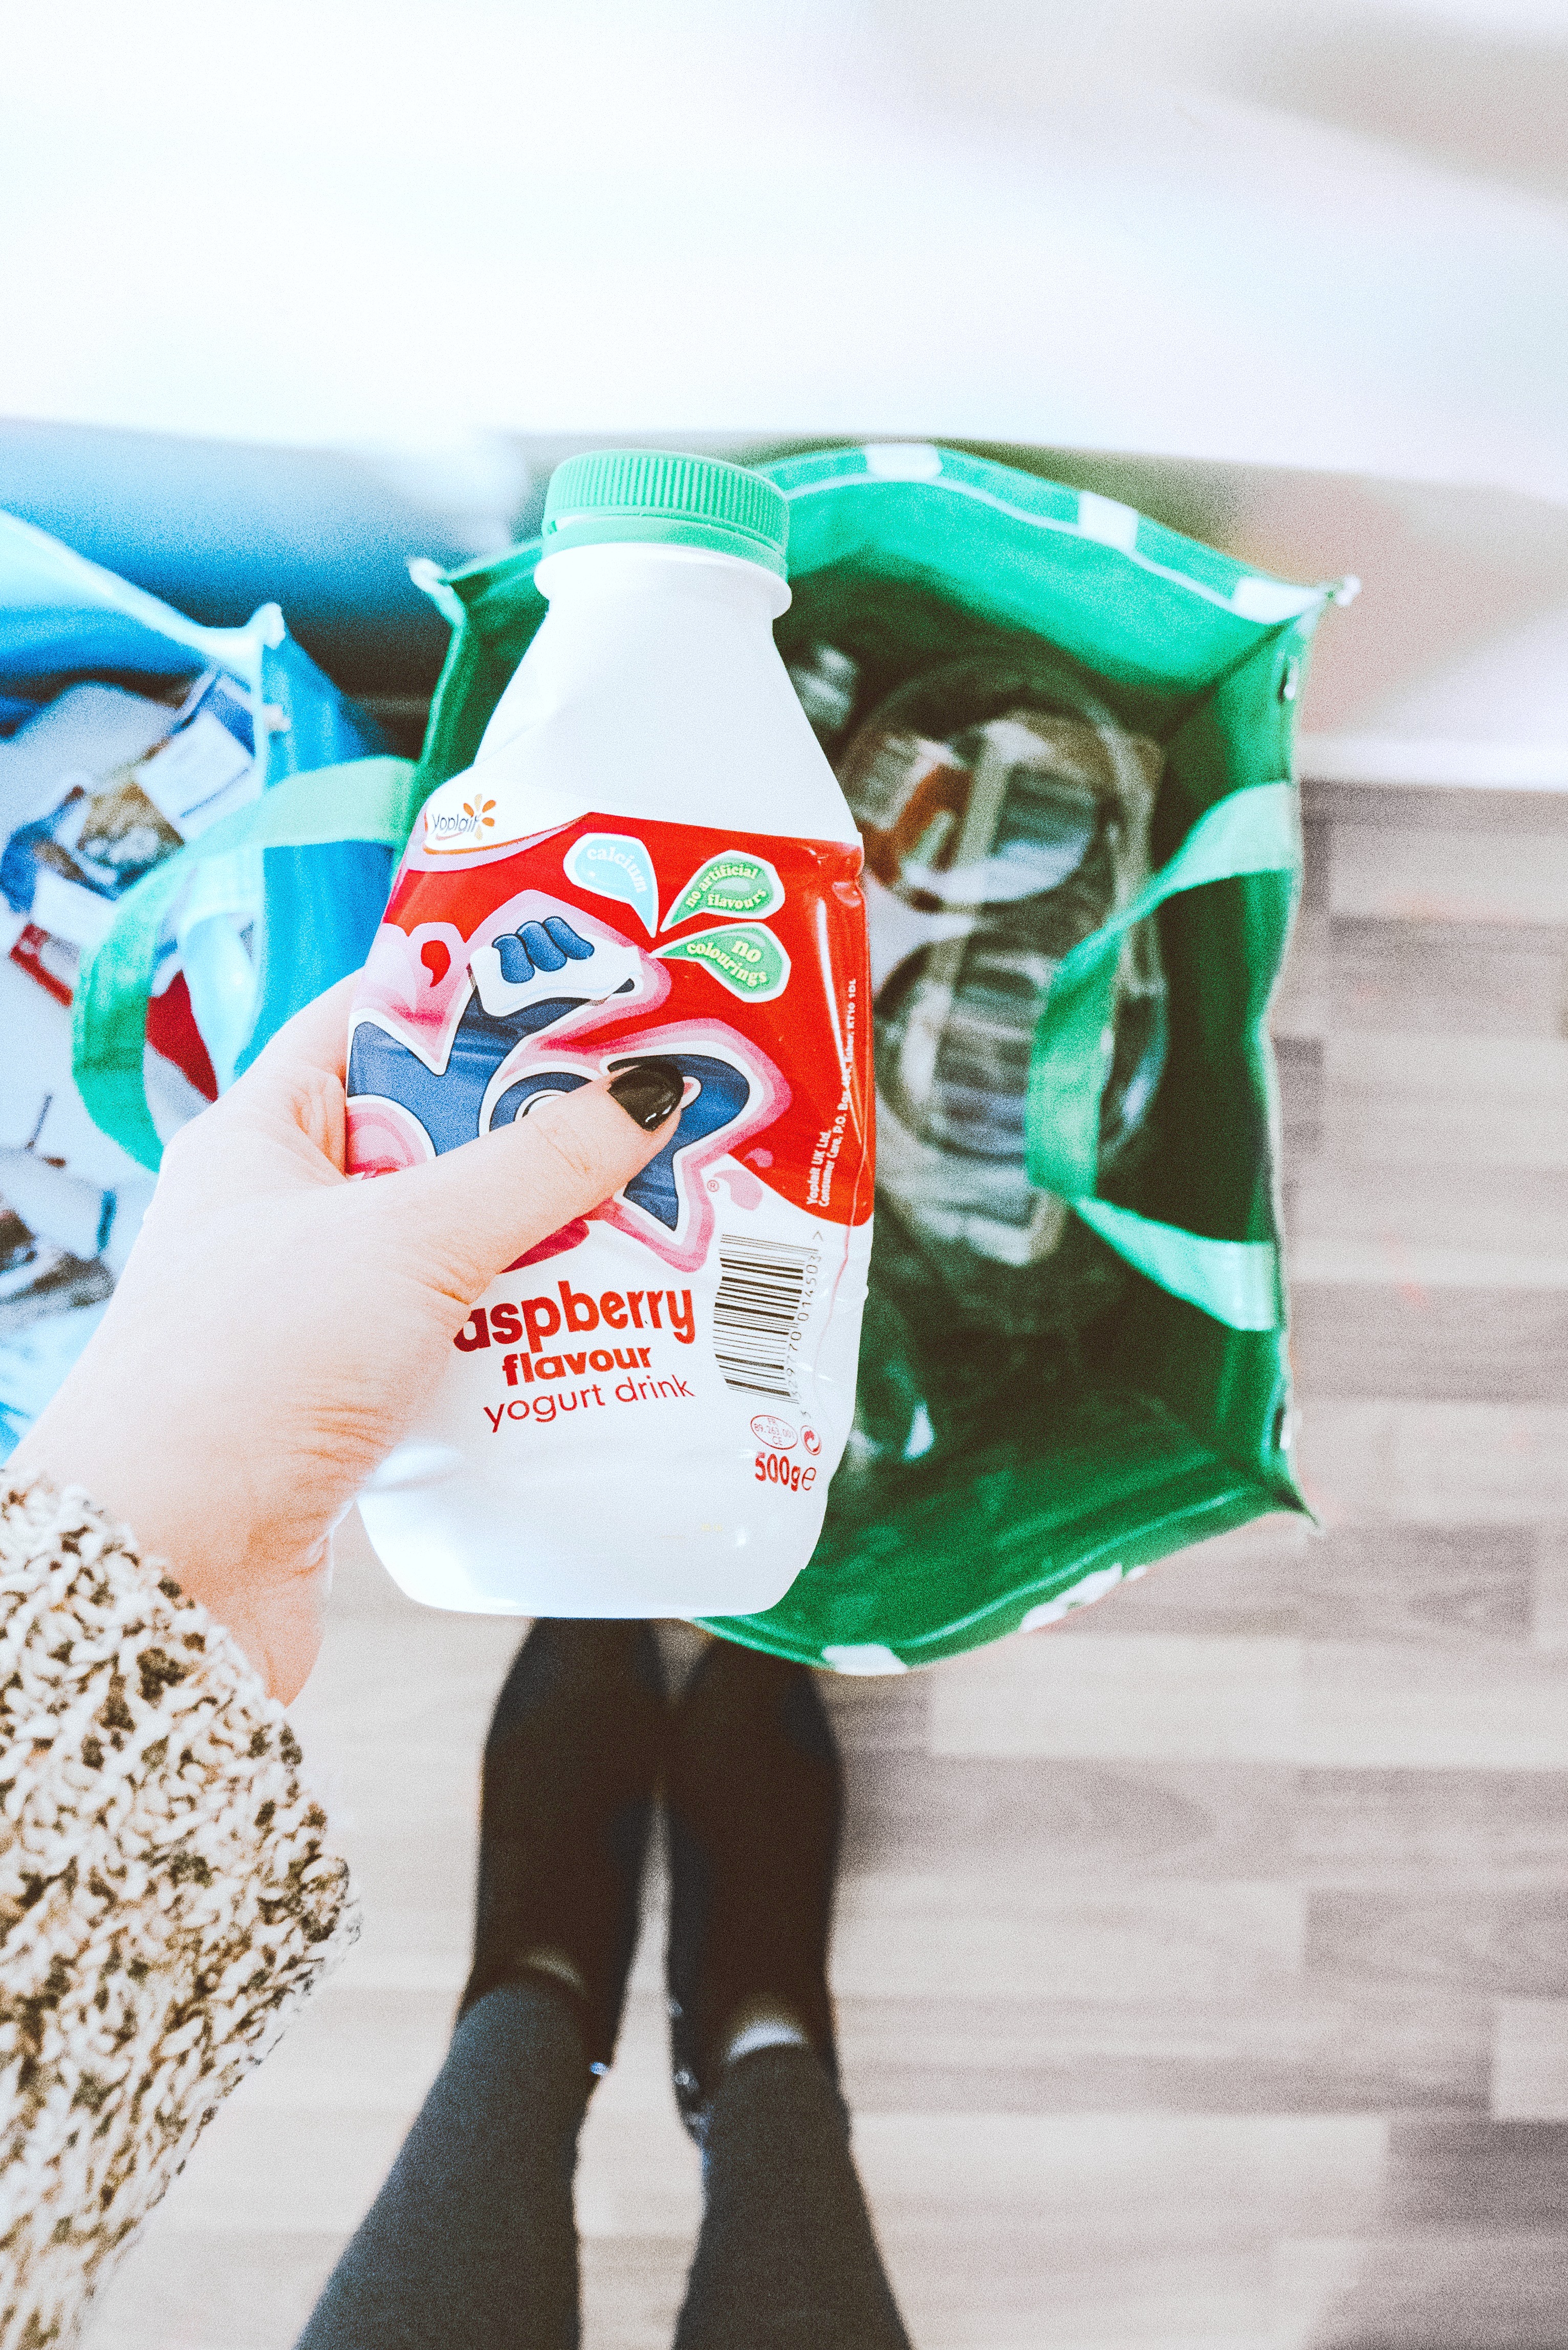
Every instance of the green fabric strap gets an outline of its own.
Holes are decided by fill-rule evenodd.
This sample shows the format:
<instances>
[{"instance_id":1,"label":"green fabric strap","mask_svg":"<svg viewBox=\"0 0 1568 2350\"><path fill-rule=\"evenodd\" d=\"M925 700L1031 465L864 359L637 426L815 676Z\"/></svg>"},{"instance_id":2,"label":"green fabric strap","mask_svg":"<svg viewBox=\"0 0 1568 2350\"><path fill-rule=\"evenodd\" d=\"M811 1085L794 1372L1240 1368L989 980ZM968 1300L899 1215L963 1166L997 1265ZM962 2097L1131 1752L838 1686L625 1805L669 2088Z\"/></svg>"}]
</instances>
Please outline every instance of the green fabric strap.
<instances>
[{"instance_id":1,"label":"green fabric strap","mask_svg":"<svg viewBox=\"0 0 1568 2350\"><path fill-rule=\"evenodd\" d=\"M419 804L411 762L389 757L376 757L292 775L268 789L255 801L210 827L199 838L156 867L119 901L110 930L78 977L74 1004L72 1071L93 1120L145 1166L156 1171L163 1151L146 1098L143 1071L147 1014L161 935L194 863L241 849L304 847L355 839L401 849Z\"/></svg>"},{"instance_id":2,"label":"green fabric strap","mask_svg":"<svg viewBox=\"0 0 1568 2350\"><path fill-rule=\"evenodd\" d=\"M1058 967L1033 1040L1026 1108L1027 1164L1030 1182L1064 1199L1122 1256L1162 1287L1237 1330L1267 1330L1279 1325L1281 1284L1273 1244L1218 1241L1160 1223L1096 1200L1101 1098L1113 1057L1115 991L1124 934L1172 895L1216 881L1271 871L1296 871L1299 864L1294 793L1288 782L1275 782L1239 790L1218 802L1199 819L1176 854L1104 926L1073 950Z\"/></svg>"},{"instance_id":3,"label":"green fabric strap","mask_svg":"<svg viewBox=\"0 0 1568 2350\"><path fill-rule=\"evenodd\" d=\"M1262 1331L1276 1328L1280 1319L1279 1274L1275 1249L1271 1243L1227 1242L1198 1235L1094 1198L1074 1201L1075 1211L1127 1262L1166 1291L1187 1300L1236 1331Z\"/></svg>"}]
</instances>

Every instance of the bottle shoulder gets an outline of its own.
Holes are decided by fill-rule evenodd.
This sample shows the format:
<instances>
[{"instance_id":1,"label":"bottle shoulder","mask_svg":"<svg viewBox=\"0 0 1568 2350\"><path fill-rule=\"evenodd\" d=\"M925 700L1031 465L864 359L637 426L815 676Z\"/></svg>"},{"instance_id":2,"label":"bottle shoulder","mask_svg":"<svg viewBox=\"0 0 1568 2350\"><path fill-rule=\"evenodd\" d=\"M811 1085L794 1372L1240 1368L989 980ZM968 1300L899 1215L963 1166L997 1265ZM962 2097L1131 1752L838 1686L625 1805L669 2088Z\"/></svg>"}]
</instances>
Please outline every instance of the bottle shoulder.
<instances>
[{"instance_id":1,"label":"bottle shoulder","mask_svg":"<svg viewBox=\"0 0 1568 2350\"><path fill-rule=\"evenodd\" d=\"M691 627L688 617L666 607L638 615L636 625L595 630L547 619L496 707L471 771L453 781L496 799L496 815L514 837L573 819L590 809L631 819L640 816L777 835L857 842L859 836L836 778L799 704L768 627L743 614L738 625Z\"/></svg>"},{"instance_id":2,"label":"bottle shoulder","mask_svg":"<svg viewBox=\"0 0 1568 2350\"><path fill-rule=\"evenodd\" d=\"M483 799L493 824L488 837L498 846L572 822L590 811L634 822L640 818L771 837L820 839L859 845L858 831L830 768L819 774L802 762L765 755L757 744L739 744L722 765L681 753L692 748L677 738L641 756L633 771L622 765L619 743L591 728L561 723L545 732L528 731L440 788L426 806L433 823L450 801Z\"/></svg>"}]
</instances>

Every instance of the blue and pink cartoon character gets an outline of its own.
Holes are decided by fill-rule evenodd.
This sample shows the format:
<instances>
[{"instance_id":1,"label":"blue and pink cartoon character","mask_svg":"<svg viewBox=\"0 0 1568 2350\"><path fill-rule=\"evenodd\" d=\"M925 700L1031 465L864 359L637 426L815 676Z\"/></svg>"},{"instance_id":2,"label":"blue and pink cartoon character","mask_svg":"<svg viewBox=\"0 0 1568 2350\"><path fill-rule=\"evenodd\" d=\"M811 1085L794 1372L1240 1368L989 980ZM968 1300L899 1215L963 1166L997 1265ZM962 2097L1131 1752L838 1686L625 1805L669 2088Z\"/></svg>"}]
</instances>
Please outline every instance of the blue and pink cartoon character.
<instances>
[{"instance_id":1,"label":"blue and pink cartoon character","mask_svg":"<svg viewBox=\"0 0 1568 2350\"><path fill-rule=\"evenodd\" d=\"M635 1058L673 1059L686 1079L686 1094L672 1139L597 1215L643 1241L673 1266L690 1270L705 1261L713 1226L706 1170L773 1122L788 1102L788 1087L770 1059L727 1024L708 1019L648 1024L672 989L670 967L592 916L533 889L506 901L465 941L451 923L423 924L411 932L384 922L367 965L351 1032L348 1070L350 1171L379 1174L427 1160L526 1114L543 1095L571 1091ZM597 1049L593 1035L613 1026L623 1033Z\"/></svg>"}]
</instances>

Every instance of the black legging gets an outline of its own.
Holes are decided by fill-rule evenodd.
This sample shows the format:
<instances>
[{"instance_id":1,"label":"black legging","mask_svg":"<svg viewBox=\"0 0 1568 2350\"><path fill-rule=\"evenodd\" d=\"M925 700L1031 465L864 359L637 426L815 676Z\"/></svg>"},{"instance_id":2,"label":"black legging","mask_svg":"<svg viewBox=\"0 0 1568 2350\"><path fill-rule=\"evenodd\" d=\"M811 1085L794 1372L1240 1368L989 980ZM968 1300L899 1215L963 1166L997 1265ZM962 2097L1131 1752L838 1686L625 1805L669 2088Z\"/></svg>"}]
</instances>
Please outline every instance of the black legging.
<instances>
[{"instance_id":1,"label":"black legging","mask_svg":"<svg viewBox=\"0 0 1568 2350\"><path fill-rule=\"evenodd\" d=\"M568 1997L542 1983L508 1984L487 1994L460 2022L445 2062L379 2197L330 2277L296 2350L576 2350L580 2339L573 2176L589 2078ZM821 2064L807 2048L786 2045L745 2055L724 2075L714 2100L704 2160L705 2210L674 2350L910 2350L883 2268L849 2147L846 2114Z\"/></svg>"}]
</instances>

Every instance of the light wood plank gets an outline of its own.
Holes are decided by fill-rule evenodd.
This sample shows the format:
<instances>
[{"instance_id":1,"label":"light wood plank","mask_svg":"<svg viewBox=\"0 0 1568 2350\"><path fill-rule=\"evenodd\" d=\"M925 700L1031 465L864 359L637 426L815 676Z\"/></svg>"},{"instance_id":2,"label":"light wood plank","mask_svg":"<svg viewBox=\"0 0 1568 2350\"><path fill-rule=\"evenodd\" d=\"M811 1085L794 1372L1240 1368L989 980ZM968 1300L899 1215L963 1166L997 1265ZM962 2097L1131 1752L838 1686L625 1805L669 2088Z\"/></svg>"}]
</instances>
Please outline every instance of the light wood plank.
<instances>
[{"instance_id":1,"label":"light wood plank","mask_svg":"<svg viewBox=\"0 0 1568 2350\"><path fill-rule=\"evenodd\" d=\"M1303 1390L1322 1400L1362 1399L1467 1401L1480 1391L1493 1404L1553 1405L1568 1393L1568 1261L1561 1259L1562 1284L1548 1286L1532 1278L1527 1285L1501 1288L1469 1284L1455 1287L1409 1276L1409 1268L1374 1285L1321 1284L1298 1277L1293 1295L1292 1322L1293 1359Z\"/></svg>"},{"instance_id":2,"label":"light wood plank","mask_svg":"<svg viewBox=\"0 0 1568 2350\"><path fill-rule=\"evenodd\" d=\"M1561 1313L1563 1294L1568 1291L1568 1252L1553 1246L1550 1252L1527 1253L1485 1245L1485 1233L1477 1230L1478 1245L1449 1248L1421 1241L1411 1243L1391 1226L1369 1240L1342 1234L1329 1240L1305 1240L1288 1246L1287 1263L1292 1283L1293 1328L1298 1327L1314 1301L1303 1294L1313 1289L1381 1290L1421 1309L1436 1305L1457 1319L1470 1312L1474 1292L1492 1292L1476 1303L1479 1314L1495 1311L1505 1316L1530 1312L1538 1298L1540 1313ZM1339 1299L1324 1298L1321 1311L1334 1313ZM1367 1300L1368 1310L1380 1311L1381 1300ZM1409 1367L1411 1349L1406 1348L1401 1367ZM1460 1293L1446 1300L1443 1291Z\"/></svg>"},{"instance_id":3,"label":"light wood plank","mask_svg":"<svg viewBox=\"0 0 1568 2350\"><path fill-rule=\"evenodd\" d=\"M1300 1448L1303 1472L1310 1498L1330 1525L1389 1522L1432 1525L1524 1524L1568 1516L1568 1407L1498 1405L1489 1401L1397 1403L1307 1399L1303 1400Z\"/></svg>"},{"instance_id":4,"label":"light wood plank","mask_svg":"<svg viewBox=\"0 0 1568 2350\"><path fill-rule=\"evenodd\" d=\"M1568 921L1568 839L1560 831L1419 831L1357 822L1337 826L1334 837L1332 903L1334 913L1418 922L1562 924Z\"/></svg>"},{"instance_id":5,"label":"light wood plank","mask_svg":"<svg viewBox=\"0 0 1568 2350\"><path fill-rule=\"evenodd\" d=\"M1241 2114L1483 2109L1492 2063L1494 2002L1480 1994L1413 2001L1403 1983L1345 1982L1330 1975L1297 1976L1287 1970L1212 1998L1179 1987L1108 1978L1081 1997L1046 1975L1002 1998L981 1996L958 1978L932 1995L840 1996L840 2048L848 2095L856 2113L965 2110L1035 2113L1145 2110Z\"/></svg>"},{"instance_id":6,"label":"light wood plank","mask_svg":"<svg viewBox=\"0 0 1568 2350\"><path fill-rule=\"evenodd\" d=\"M1345 1641L1312 1643L1304 1661L1301 1760L1322 1766L1386 1769L1562 1771L1568 1768L1568 1675L1558 1662L1494 1648L1484 1663L1480 1653L1407 1643Z\"/></svg>"},{"instance_id":7,"label":"light wood plank","mask_svg":"<svg viewBox=\"0 0 1568 2350\"><path fill-rule=\"evenodd\" d=\"M1561 926L1363 920L1307 906L1298 921L1281 987L1270 1010L1275 1037L1304 1038L1362 1031L1553 1037L1562 1035L1568 930Z\"/></svg>"},{"instance_id":8,"label":"light wood plank","mask_svg":"<svg viewBox=\"0 0 1568 2350\"><path fill-rule=\"evenodd\" d=\"M1071 1757L931 1755L910 1760L896 1778L854 1778L845 1862L851 1875L917 1876L943 1853L965 1874L1003 1874L1025 1852L1031 1877L1101 1892L1163 1878L1262 1880L1278 1870L1281 1849L1289 1846L1303 1797L1299 1773L1289 1766L1139 1762L1124 1754L1111 1762Z\"/></svg>"},{"instance_id":9,"label":"light wood plank","mask_svg":"<svg viewBox=\"0 0 1568 2350\"><path fill-rule=\"evenodd\" d=\"M936 2341L963 2350L1071 2350L1081 2345L1107 2350L1278 2350L1277 2303L1268 2251L1254 2241L1230 2246L1122 2245L1115 2261L1106 2261L1070 2239L1049 2241L1048 2280L1027 2307L1007 2292L1005 2279L1032 2256L1044 2258L1047 2249L1022 2218L1011 2214L979 2227L962 2241L944 2228L884 2231L884 2247L898 2282L911 2336L920 2346Z\"/></svg>"},{"instance_id":10,"label":"light wood plank","mask_svg":"<svg viewBox=\"0 0 1568 2350\"><path fill-rule=\"evenodd\" d=\"M1314 1157L1321 1146L1324 1084L1323 1043L1319 1039L1282 1035L1275 1042L1274 1055L1279 1087L1282 1142L1291 1159Z\"/></svg>"},{"instance_id":11,"label":"light wood plank","mask_svg":"<svg viewBox=\"0 0 1568 2350\"><path fill-rule=\"evenodd\" d=\"M1344 1525L1324 1534L1302 1519L1272 1518L1178 1554L1112 1594L1115 1601L1075 1611L1052 1630L1052 1638L1083 1639L1157 1631L1208 1635L1262 1634L1469 1643L1477 1639L1523 1642L1532 1637L1539 1567L1535 1532L1521 1526L1427 1527L1393 1523L1369 1527Z\"/></svg>"},{"instance_id":12,"label":"light wood plank","mask_svg":"<svg viewBox=\"0 0 1568 2350\"><path fill-rule=\"evenodd\" d=\"M1379 2230L1411 2235L1519 2236L1533 2233L1562 2241L1568 2206L1568 2125L1491 2119L1484 2116L1459 2115L1446 2116L1399 2116L1390 2121Z\"/></svg>"},{"instance_id":13,"label":"light wood plank","mask_svg":"<svg viewBox=\"0 0 1568 2350\"><path fill-rule=\"evenodd\" d=\"M1292 1866L1308 1886L1417 1891L1430 1886L1492 1887L1502 1898L1517 1888L1568 1884L1568 1777L1560 1772L1499 1768L1354 1767L1335 1762L1300 1773L1292 1826Z\"/></svg>"},{"instance_id":14,"label":"light wood plank","mask_svg":"<svg viewBox=\"0 0 1568 2350\"><path fill-rule=\"evenodd\" d=\"M1568 1529L1555 1525L1542 1530L1534 1572L1532 1603L1532 1633L1535 1648L1547 1654L1568 1657Z\"/></svg>"},{"instance_id":15,"label":"light wood plank","mask_svg":"<svg viewBox=\"0 0 1568 2350\"><path fill-rule=\"evenodd\" d=\"M1292 1271L1295 1281L1340 1279L1495 1286L1560 1286L1560 1269L1568 1251L1568 1179L1563 1172L1412 1165L1391 1170L1345 1161L1288 1162L1285 1192Z\"/></svg>"},{"instance_id":16,"label":"light wood plank","mask_svg":"<svg viewBox=\"0 0 1568 2350\"><path fill-rule=\"evenodd\" d=\"M971 2198L992 2216L1017 2212L1044 2246L1092 2236L1102 2248L1231 2244L1253 2235L1335 2233L1367 2222L1385 2173L1389 2125L1374 2116L1170 2115L1136 2112L1067 2116L995 2115L865 2115L857 2125L855 2147L874 2203L930 2226Z\"/></svg>"},{"instance_id":17,"label":"light wood plank","mask_svg":"<svg viewBox=\"0 0 1568 2350\"><path fill-rule=\"evenodd\" d=\"M1430 832L1508 837L1568 835L1568 793L1525 789L1501 789L1426 785L1397 785L1332 782L1308 777L1300 787L1304 820L1329 829L1337 842L1347 831L1368 826L1395 836L1401 847L1415 834Z\"/></svg>"},{"instance_id":18,"label":"light wood plank","mask_svg":"<svg viewBox=\"0 0 1568 2350\"><path fill-rule=\"evenodd\" d=\"M143 2239L95 2305L88 2338L98 2350L289 2350L306 2319L340 2250L337 2232L325 2230L252 2230L238 2206L221 2232L185 2225L181 2215L182 2197L173 2197L155 2210Z\"/></svg>"},{"instance_id":19,"label":"light wood plank","mask_svg":"<svg viewBox=\"0 0 1568 2350\"><path fill-rule=\"evenodd\" d=\"M691 2244L685 2237L663 2237L628 2233L587 2238L579 2250L585 2344L589 2350L613 2344L616 2350L670 2350L691 2258Z\"/></svg>"},{"instance_id":20,"label":"light wood plank","mask_svg":"<svg viewBox=\"0 0 1568 2350\"><path fill-rule=\"evenodd\" d=\"M170 2199L171 2217L183 2233L213 2237L213 2254L243 2212L248 2231L256 2236L329 2235L345 2241L369 2207L397 2152L413 2113L346 2106L315 2114L270 2108L242 2085L215 2117L179 2181L178 2200Z\"/></svg>"},{"instance_id":21,"label":"light wood plank","mask_svg":"<svg viewBox=\"0 0 1568 2350\"><path fill-rule=\"evenodd\" d=\"M1114 2264L1090 2256L1072 2241L1051 2243L1049 2283L1027 2310L1007 2293L1004 2280L1035 2247L1026 2224L1015 2220L1012 2227L994 2220L962 2242L946 2230L928 2236L901 2229L884 2242L899 2282L910 2334L919 2345L935 2340L961 2350L1067 2350L1092 2344L1094 2350L1197 2350L1199 2345L1239 2350L1273 2350L1275 2303L1268 2251L1259 2245L1124 2247Z\"/></svg>"},{"instance_id":22,"label":"light wood plank","mask_svg":"<svg viewBox=\"0 0 1568 2350\"><path fill-rule=\"evenodd\" d=\"M1303 2339L1303 2350L1562 2350L1565 2278L1568 2274L1568 2233L1489 2233L1471 2230L1461 2209L1447 2226L1407 2238L1391 2234L1338 2241L1303 2241L1279 2247L1275 2278L1283 2303L1303 2310L1316 2303L1316 2321Z\"/></svg>"},{"instance_id":23,"label":"light wood plank","mask_svg":"<svg viewBox=\"0 0 1568 2350\"><path fill-rule=\"evenodd\" d=\"M1137 1757L1145 1760L1291 1762L1359 1768L1568 1770L1568 1664L1499 1645L1483 1672L1473 1653L1407 1643L1150 1635L1071 1640L1046 1632L944 1668L932 1701L932 1749L940 1755Z\"/></svg>"},{"instance_id":24,"label":"light wood plank","mask_svg":"<svg viewBox=\"0 0 1568 2350\"><path fill-rule=\"evenodd\" d=\"M1092 1640L1055 1640L1048 1632L1014 1639L937 1669L931 1714L931 1749L937 1755L1098 1756L1107 1759L1295 1762L1302 1749L1303 1644L1293 1638L1107 1635Z\"/></svg>"},{"instance_id":25,"label":"light wood plank","mask_svg":"<svg viewBox=\"0 0 1568 2350\"><path fill-rule=\"evenodd\" d=\"M1246 1994L1290 1977L1301 1967L1305 1915L1303 1891L1288 1882L1103 1884L1018 1882L1016 1869L983 1874L950 1866L923 1877L858 1876L840 1904L834 1939L834 1983L846 1995L898 2000L929 1998L960 1983L977 1999L1033 1998L1048 1986L1053 1997L1134 2002L1157 1996L1211 1999Z\"/></svg>"},{"instance_id":26,"label":"light wood plank","mask_svg":"<svg viewBox=\"0 0 1568 2350\"><path fill-rule=\"evenodd\" d=\"M1499 2119L1568 2123L1568 1997L1501 1999L1498 2003L1490 2108Z\"/></svg>"},{"instance_id":27,"label":"light wood plank","mask_svg":"<svg viewBox=\"0 0 1568 2350\"><path fill-rule=\"evenodd\" d=\"M1541 1038L1371 1034L1334 1035L1325 1042L1322 1149L1330 1157L1392 1168L1513 1169L1560 1171L1568 1167L1568 1040Z\"/></svg>"},{"instance_id":28,"label":"light wood plank","mask_svg":"<svg viewBox=\"0 0 1568 2350\"><path fill-rule=\"evenodd\" d=\"M1411 1891L1323 1887L1309 1894L1305 1964L1311 1979L1345 1985L1403 1983L1431 1986L1444 1996L1555 1997L1568 1994L1568 1942L1562 1934L1563 1905L1557 1886L1523 1888L1464 1886L1461 1882Z\"/></svg>"}]
</instances>

